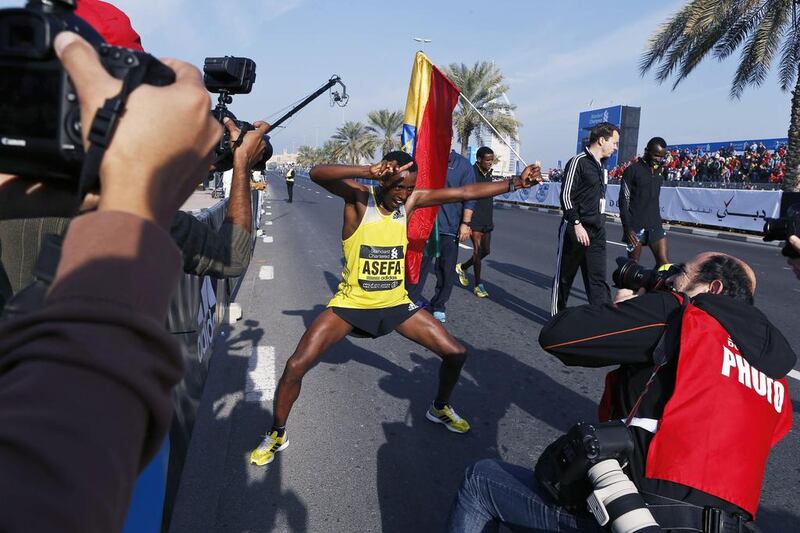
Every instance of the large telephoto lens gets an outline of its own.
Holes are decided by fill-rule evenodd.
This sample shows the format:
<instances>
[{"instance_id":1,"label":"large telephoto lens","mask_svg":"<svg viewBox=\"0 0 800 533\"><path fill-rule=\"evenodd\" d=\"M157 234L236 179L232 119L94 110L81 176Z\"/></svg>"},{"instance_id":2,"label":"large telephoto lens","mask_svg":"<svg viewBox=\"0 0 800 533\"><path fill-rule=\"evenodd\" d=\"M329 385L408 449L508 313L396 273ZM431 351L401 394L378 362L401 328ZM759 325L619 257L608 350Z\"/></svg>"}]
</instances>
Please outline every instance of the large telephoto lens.
<instances>
[{"instance_id":1,"label":"large telephoto lens","mask_svg":"<svg viewBox=\"0 0 800 533\"><path fill-rule=\"evenodd\" d=\"M595 490L587 501L589 510L595 517L600 525L609 525L612 533L622 533L645 532L650 533L662 531L636 487L622 470L618 461L613 459L609 459L600 462L588 470L588 478Z\"/></svg>"},{"instance_id":2,"label":"large telephoto lens","mask_svg":"<svg viewBox=\"0 0 800 533\"><path fill-rule=\"evenodd\" d=\"M763 230L764 235L763 240L765 241L787 240L791 232L789 231L792 220L788 218L766 218Z\"/></svg>"}]
</instances>

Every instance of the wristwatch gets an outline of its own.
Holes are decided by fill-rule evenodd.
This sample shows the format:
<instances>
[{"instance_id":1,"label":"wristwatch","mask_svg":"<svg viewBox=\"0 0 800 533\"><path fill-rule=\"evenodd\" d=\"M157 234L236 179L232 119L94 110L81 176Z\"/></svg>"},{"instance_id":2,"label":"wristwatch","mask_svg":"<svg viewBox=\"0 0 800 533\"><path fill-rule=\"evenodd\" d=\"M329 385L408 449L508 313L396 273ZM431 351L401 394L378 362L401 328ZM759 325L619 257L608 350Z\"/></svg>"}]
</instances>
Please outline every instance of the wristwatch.
<instances>
[{"instance_id":1,"label":"wristwatch","mask_svg":"<svg viewBox=\"0 0 800 533\"><path fill-rule=\"evenodd\" d=\"M576 226L581 224L581 221L578 219L577 219L573 221L573 225L575 225Z\"/></svg>"}]
</instances>

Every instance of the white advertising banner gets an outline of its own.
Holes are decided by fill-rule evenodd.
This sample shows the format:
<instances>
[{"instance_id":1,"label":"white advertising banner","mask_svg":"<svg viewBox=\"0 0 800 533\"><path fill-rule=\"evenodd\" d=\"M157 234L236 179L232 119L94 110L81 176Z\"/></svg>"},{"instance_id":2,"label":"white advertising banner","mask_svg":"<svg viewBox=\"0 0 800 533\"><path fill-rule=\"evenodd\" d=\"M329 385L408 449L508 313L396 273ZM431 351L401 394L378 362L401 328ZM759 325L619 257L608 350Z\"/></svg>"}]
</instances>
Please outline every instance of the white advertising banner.
<instances>
[{"instance_id":1,"label":"white advertising banner","mask_svg":"<svg viewBox=\"0 0 800 533\"><path fill-rule=\"evenodd\" d=\"M660 201L662 219L725 228L761 232L763 228L765 218L773 218L779 215L782 191L758 191L738 189L725 189L662 187ZM542 206L558 207L561 188L561 182L541 184L530 189L518 190L498 197L498 199ZM619 215L618 202L620 185L610 184L607 188L606 213Z\"/></svg>"}]
</instances>

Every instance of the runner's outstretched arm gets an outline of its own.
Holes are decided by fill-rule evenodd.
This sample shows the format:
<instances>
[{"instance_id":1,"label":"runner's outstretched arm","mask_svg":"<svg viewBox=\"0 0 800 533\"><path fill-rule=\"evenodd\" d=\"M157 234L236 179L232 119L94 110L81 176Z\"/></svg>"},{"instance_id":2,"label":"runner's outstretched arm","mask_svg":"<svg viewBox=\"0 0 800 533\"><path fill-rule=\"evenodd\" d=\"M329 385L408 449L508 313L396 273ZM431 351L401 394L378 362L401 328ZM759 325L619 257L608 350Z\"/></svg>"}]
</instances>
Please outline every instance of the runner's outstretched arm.
<instances>
[{"instance_id":1,"label":"runner's outstretched arm","mask_svg":"<svg viewBox=\"0 0 800 533\"><path fill-rule=\"evenodd\" d=\"M373 165L356 166L342 165L319 165L312 168L309 174L313 181L333 194L341 197L348 201L354 201L356 192L368 190L364 186L355 181L354 178L372 179L376 180L401 173L411 167L413 162L400 167L395 161L382 161Z\"/></svg>"},{"instance_id":2,"label":"runner's outstretched arm","mask_svg":"<svg viewBox=\"0 0 800 533\"><path fill-rule=\"evenodd\" d=\"M430 189L416 189L407 204L407 210L418 208L471 200L499 195L509 191L509 180L487 183L476 183L454 188ZM521 175L513 178L514 189L528 188L543 181L540 167L536 165L530 165L523 170Z\"/></svg>"}]
</instances>

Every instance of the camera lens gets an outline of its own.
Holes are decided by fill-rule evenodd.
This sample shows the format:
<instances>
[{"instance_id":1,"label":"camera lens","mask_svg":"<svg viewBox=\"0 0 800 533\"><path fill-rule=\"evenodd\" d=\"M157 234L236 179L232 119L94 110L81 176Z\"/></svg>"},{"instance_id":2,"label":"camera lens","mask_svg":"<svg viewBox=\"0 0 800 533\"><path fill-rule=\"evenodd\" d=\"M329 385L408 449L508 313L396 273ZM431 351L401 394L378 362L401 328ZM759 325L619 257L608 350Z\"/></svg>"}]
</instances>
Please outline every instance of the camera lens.
<instances>
[{"instance_id":1,"label":"camera lens","mask_svg":"<svg viewBox=\"0 0 800 533\"><path fill-rule=\"evenodd\" d=\"M763 240L765 241L787 240L790 234L789 227L791 220L786 218L766 218L763 231L764 235Z\"/></svg>"}]
</instances>

